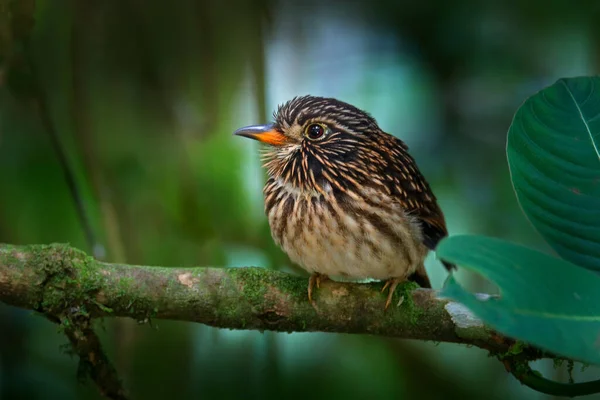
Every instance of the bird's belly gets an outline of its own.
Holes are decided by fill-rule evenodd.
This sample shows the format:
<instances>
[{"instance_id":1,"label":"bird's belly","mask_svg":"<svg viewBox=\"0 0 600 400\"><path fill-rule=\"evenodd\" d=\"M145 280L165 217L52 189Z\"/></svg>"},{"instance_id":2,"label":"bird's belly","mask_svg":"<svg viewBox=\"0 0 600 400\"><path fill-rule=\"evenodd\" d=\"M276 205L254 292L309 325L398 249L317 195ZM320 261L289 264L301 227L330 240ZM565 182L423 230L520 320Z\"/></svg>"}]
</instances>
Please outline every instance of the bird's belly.
<instances>
[{"instance_id":1,"label":"bird's belly","mask_svg":"<svg viewBox=\"0 0 600 400\"><path fill-rule=\"evenodd\" d=\"M318 245L304 247L295 245L291 243L281 246L292 261L311 273L316 272L334 277L339 277L355 279L363 279L370 278L379 280L408 275L414 271L417 266L412 266L409 261L398 256L397 252L381 250L382 243L379 244L380 249L375 249L371 243L367 240L360 241L353 238L328 236L314 235L308 238L303 236L296 239L300 242L316 241Z\"/></svg>"},{"instance_id":2,"label":"bird's belly","mask_svg":"<svg viewBox=\"0 0 600 400\"><path fill-rule=\"evenodd\" d=\"M292 207L287 209L288 213L276 207L268 213L269 221L274 240L288 255L292 261L310 273L316 272L334 277L354 279L376 279L381 280L397 277L403 278L413 273L422 262L427 252L414 229L402 212L368 212L359 208L342 207L316 200L298 198Z\"/></svg>"}]
</instances>

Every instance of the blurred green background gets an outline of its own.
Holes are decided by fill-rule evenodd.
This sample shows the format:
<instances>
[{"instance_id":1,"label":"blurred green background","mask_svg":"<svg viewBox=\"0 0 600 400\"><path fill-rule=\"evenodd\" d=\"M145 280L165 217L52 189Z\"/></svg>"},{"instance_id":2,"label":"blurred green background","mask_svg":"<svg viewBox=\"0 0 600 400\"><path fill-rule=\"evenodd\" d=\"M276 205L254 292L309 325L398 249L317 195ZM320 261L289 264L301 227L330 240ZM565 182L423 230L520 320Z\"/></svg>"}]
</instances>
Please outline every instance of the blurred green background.
<instances>
[{"instance_id":1,"label":"blurred green background","mask_svg":"<svg viewBox=\"0 0 600 400\"><path fill-rule=\"evenodd\" d=\"M149 265L238 267L254 265L300 273L273 244L262 208L262 186L265 176L259 165L258 144L230 135L239 126L268 121L277 105L296 95L309 94L336 97L369 111L386 131L405 140L445 210L451 234L476 233L505 238L549 251L520 211L512 189L505 156L506 134L514 112L526 97L561 77L600 72L600 2L591 1L541 0L516 1L482 0L293 1L289 0L173 0L166 2L135 0L56 0L34 1L0 0L0 242L19 244L68 242L107 261ZM477 348L336 334L282 334L219 330L196 324L156 320L142 326L131 320L109 319L98 325L102 340L130 392L135 399L315 398L374 398L549 399L520 385L499 362ZM0 305L0 399L99 399L95 385L77 381L77 358L64 353L65 339L50 322L32 313ZM56 139L75 175L93 240L79 217L60 160ZM426 264L435 288L442 286L446 273L432 254ZM535 366L554 379L567 380L567 371L542 362ZM459 272L460 280L472 290L492 290L476 278ZM577 379L593 379L600 369L575 370Z\"/></svg>"}]
</instances>

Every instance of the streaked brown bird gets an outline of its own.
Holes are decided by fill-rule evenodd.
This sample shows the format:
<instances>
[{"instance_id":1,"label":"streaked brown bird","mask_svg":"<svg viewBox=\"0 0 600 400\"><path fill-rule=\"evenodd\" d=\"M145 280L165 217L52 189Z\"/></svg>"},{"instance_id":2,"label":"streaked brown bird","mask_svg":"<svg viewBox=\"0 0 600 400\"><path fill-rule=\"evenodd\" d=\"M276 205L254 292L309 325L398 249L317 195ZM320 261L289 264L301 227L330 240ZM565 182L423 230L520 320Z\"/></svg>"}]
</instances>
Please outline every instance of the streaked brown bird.
<instances>
[{"instance_id":1,"label":"streaked brown bird","mask_svg":"<svg viewBox=\"0 0 600 400\"><path fill-rule=\"evenodd\" d=\"M257 140L268 145L263 152L264 167L268 170L268 179L264 188L265 211L274 241L286 252L290 259L311 274L308 286L308 297L311 304L314 284L318 288L322 279L338 277L357 280L366 279L387 280L383 290L389 288L385 309L390 306L394 291L400 282L412 279L422 287L432 287L424 266L425 257L447 233L444 216L429 185L420 172L405 143L399 139L381 130L374 118L362 110L336 99L310 96L295 98L280 106L274 115L274 124L249 126L237 130L234 134ZM445 263L446 269L451 270L453 265Z\"/></svg>"}]
</instances>

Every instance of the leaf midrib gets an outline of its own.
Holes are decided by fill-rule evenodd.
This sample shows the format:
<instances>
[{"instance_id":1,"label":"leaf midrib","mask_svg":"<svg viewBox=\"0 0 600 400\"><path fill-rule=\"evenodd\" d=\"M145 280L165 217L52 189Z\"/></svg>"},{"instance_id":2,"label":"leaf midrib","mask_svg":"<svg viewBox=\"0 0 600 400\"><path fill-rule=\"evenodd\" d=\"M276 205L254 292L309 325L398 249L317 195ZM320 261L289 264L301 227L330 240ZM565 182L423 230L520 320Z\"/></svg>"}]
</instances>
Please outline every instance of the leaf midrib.
<instances>
[{"instance_id":1,"label":"leaf midrib","mask_svg":"<svg viewBox=\"0 0 600 400\"><path fill-rule=\"evenodd\" d=\"M600 162L600 152L596 143L593 135L587 121L586 120L581 109L572 92L568 86L565 81L561 81L567 92L571 98L578 112L585 127L594 149L598 159ZM593 81L592 84L593 86Z\"/></svg>"}]
</instances>

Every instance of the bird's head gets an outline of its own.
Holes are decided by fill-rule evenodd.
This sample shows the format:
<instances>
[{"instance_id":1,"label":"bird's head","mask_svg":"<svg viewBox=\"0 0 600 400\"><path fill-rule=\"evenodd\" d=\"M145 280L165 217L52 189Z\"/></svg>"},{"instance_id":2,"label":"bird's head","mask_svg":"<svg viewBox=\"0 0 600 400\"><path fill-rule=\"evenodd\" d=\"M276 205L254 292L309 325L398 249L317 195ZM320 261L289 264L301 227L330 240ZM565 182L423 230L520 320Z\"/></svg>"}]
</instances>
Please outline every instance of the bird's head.
<instances>
[{"instance_id":1,"label":"bird's head","mask_svg":"<svg viewBox=\"0 0 600 400\"><path fill-rule=\"evenodd\" d=\"M280 106L274 114L274 122L270 124L250 126L238 129L234 134L257 140L267 145L263 154L264 165L267 169L269 176L302 190L318 190L335 186L342 190L354 181L356 183L368 178L369 172L367 167L372 161L377 162L377 136L382 133L374 119L367 113L351 105L332 98L309 96L302 96L293 99Z\"/></svg>"}]
</instances>

